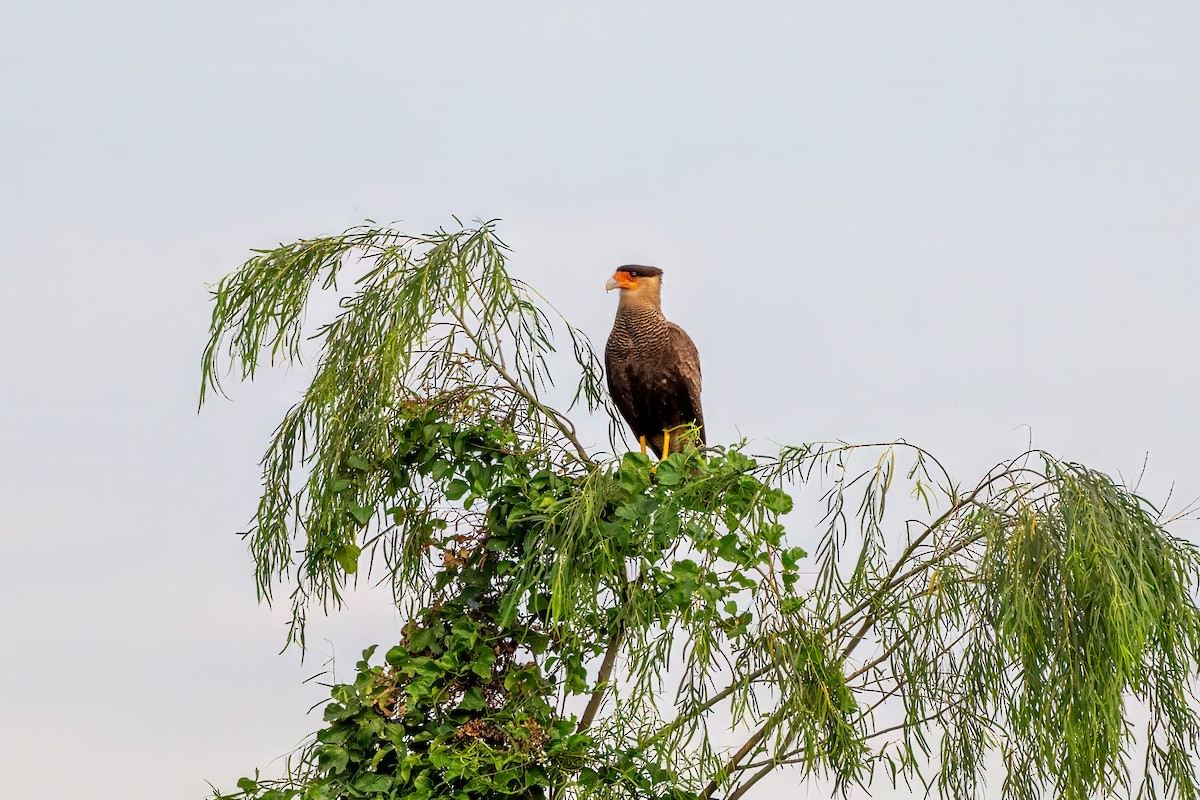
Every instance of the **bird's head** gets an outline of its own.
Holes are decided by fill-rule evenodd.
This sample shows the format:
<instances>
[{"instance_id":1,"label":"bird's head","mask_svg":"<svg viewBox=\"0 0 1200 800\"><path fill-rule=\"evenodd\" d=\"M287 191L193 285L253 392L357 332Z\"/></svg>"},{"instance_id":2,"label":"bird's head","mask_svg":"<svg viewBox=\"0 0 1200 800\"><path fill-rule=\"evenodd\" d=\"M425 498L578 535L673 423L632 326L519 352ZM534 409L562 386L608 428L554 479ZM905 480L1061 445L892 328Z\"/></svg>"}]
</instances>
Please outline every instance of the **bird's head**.
<instances>
[{"instance_id":1,"label":"bird's head","mask_svg":"<svg viewBox=\"0 0 1200 800\"><path fill-rule=\"evenodd\" d=\"M656 267L637 265L625 265L618 268L606 285L606 290L620 289L622 302L643 300L649 302L657 302L660 295L662 270Z\"/></svg>"}]
</instances>

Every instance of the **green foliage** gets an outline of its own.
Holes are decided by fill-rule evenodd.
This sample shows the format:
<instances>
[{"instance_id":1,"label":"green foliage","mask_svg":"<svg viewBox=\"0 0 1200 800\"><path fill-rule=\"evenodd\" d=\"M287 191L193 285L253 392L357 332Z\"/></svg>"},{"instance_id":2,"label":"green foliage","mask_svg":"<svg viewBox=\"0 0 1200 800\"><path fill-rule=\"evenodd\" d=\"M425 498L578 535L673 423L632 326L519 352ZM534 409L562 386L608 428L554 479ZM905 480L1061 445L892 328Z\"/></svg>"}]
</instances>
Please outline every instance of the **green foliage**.
<instances>
[{"instance_id":1,"label":"green foliage","mask_svg":"<svg viewBox=\"0 0 1200 800\"><path fill-rule=\"evenodd\" d=\"M1009 753L1009 772L1051 782L1063 798L1087 798L1101 786L1128 786L1122 754L1132 739L1123 715L1125 693L1156 698L1156 712L1176 734L1164 753L1151 749L1151 763L1166 776L1161 758L1174 748L1178 757L1196 751L1195 715L1177 689L1200 648L1200 629L1183 576L1196 574L1196 553L1161 535L1153 511L1102 475L1080 466L1048 462L1045 467L1055 492L1026 505L1023 516L988 524L1008 524L1007 535L990 540L979 574L987 589L982 598L997 650L986 657L1012 662L1022 675L1038 675L1038 680L1024 680L996 698L1012 731L1032 745ZM981 675L993 664L969 665Z\"/></svg>"},{"instance_id":2,"label":"green foliage","mask_svg":"<svg viewBox=\"0 0 1200 800\"><path fill-rule=\"evenodd\" d=\"M565 417L538 402L534 391L549 380L545 358L551 351L551 317L531 300L531 292L505 273L505 247L488 223L477 229L415 237L375 227L357 228L335 237L304 241L258 253L216 287L210 340L203 357L202 403L209 389L221 390L220 360L226 356L244 380L255 375L265 352L272 363L300 361L304 353L304 309L316 288L335 291L347 265L362 267L352 290L340 299L340 314L313 334L322 346L312 381L301 399L283 418L263 459L263 495L249 536L261 594L270 601L274 582L294 566L293 538L301 534L307 541L293 576L297 635L303 635L303 613L310 603L338 604L357 537L385 496L414 511L427 504L426 485L393 459L424 459L440 431L429 429L400 440L410 449L397 453L397 427L434 414L428 425L457 423L464 430L488 418L503 419L552 461L565 446L577 459L588 460ZM599 363L582 335L567 325L581 369L576 397L595 407L601 403ZM400 535L421 535L422 515L418 510L411 523L399 522ZM426 459L424 478L440 481L446 464ZM298 472L306 475L300 486L293 483Z\"/></svg>"},{"instance_id":3,"label":"green foliage","mask_svg":"<svg viewBox=\"0 0 1200 800\"><path fill-rule=\"evenodd\" d=\"M347 584L365 574L381 576L412 620L380 663L366 652L353 683L334 687L323 726L281 780L243 779L227 798L486 797L740 798L782 765L829 777L842 789L877 777L921 782L948 798L979 796L988 754L998 751L1008 769L1006 798L1128 796L1131 792L1129 701L1138 699L1150 712L1143 790L1149 797L1197 798L1195 759L1200 735L1194 691L1200 657L1199 555L1165 530L1154 507L1100 473L1035 452L1001 465L968 490L953 481L932 455L902 442L871 445L817 443L752 458L742 445L687 450L656 464L636 452L609 457L585 448L568 416L546 404L555 329L570 339L577 373L575 397L591 411L603 407L598 362L585 336L543 310L545 303L506 273L506 249L489 225L417 238L372 226L261 252L218 285L203 386L217 389L222 359L252 378L264 352L274 361L295 362L304 354L303 314L310 292L357 264L361 271L334 321L317 329L313 383L281 424L263 460L264 489L250 537L259 588L269 602L279 584L291 587L296 640L302 644L306 609L337 605ZM825 502L817 528L802 523L795 493ZM740 732L738 744L720 748L709 733L712 723ZM926 518L896 524L896 510Z\"/></svg>"}]
</instances>

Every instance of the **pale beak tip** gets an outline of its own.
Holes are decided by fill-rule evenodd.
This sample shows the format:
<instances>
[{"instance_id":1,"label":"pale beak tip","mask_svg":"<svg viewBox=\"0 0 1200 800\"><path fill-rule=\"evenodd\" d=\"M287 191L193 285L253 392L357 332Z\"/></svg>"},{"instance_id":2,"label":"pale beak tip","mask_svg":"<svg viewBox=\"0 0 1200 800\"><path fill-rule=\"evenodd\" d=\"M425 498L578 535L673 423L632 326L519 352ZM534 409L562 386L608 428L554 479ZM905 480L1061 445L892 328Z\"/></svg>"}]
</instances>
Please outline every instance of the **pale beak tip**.
<instances>
[{"instance_id":1,"label":"pale beak tip","mask_svg":"<svg viewBox=\"0 0 1200 800\"><path fill-rule=\"evenodd\" d=\"M619 285L615 279L616 278L609 278L606 284L606 292L615 289L619 288Z\"/></svg>"}]
</instances>

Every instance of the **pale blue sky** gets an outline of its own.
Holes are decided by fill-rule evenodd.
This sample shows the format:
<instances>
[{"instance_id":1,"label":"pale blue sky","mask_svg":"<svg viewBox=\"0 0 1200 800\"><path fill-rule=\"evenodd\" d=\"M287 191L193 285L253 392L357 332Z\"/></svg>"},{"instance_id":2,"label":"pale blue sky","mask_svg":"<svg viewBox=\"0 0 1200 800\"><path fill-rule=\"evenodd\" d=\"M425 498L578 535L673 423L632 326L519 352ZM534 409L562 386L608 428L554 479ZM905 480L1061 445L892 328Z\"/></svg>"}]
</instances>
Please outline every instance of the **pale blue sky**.
<instances>
[{"instance_id":1,"label":"pale blue sky","mask_svg":"<svg viewBox=\"0 0 1200 800\"><path fill-rule=\"evenodd\" d=\"M615 301L602 287L614 264L644 262L666 269L665 309L697 340L704 361L706 415L713 440L911 439L941 454L966 479L1033 443L1100 468L1133 476L1150 453L1144 488L1152 498L1200 496L1196 306L1200 283L1200 5L1186 2L638 3L157 3L116 0L106 3L11 3L0 15L0 377L0 530L6 550L0 565L0 768L7 798L195 798L286 751L319 722L304 712L323 692L299 682L336 652L343 677L363 644L394 638L399 623L382 597L365 597L338 620L318 625L309 663L278 655L283 615L256 606L241 531L254 506L260 450L303 376L272 376L195 416L199 358L208 315L205 285L237 266L251 247L339 230L368 216L422 231L459 217L501 217L515 267L599 342L606 336ZM796 796L790 775L760 795Z\"/></svg>"}]
</instances>

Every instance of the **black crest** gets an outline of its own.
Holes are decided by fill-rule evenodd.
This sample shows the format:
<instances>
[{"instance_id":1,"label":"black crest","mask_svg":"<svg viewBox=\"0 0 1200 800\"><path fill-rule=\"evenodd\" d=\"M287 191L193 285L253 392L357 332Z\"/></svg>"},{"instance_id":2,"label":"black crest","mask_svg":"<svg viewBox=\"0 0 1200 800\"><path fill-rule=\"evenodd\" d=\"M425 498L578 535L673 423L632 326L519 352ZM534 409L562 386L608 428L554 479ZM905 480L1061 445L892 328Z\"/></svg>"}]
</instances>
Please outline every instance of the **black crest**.
<instances>
[{"instance_id":1,"label":"black crest","mask_svg":"<svg viewBox=\"0 0 1200 800\"><path fill-rule=\"evenodd\" d=\"M654 277L659 277L663 274L663 270L653 266L635 265L625 265L618 267L617 271L627 273L635 277L641 277L645 278Z\"/></svg>"}]
</instances>

